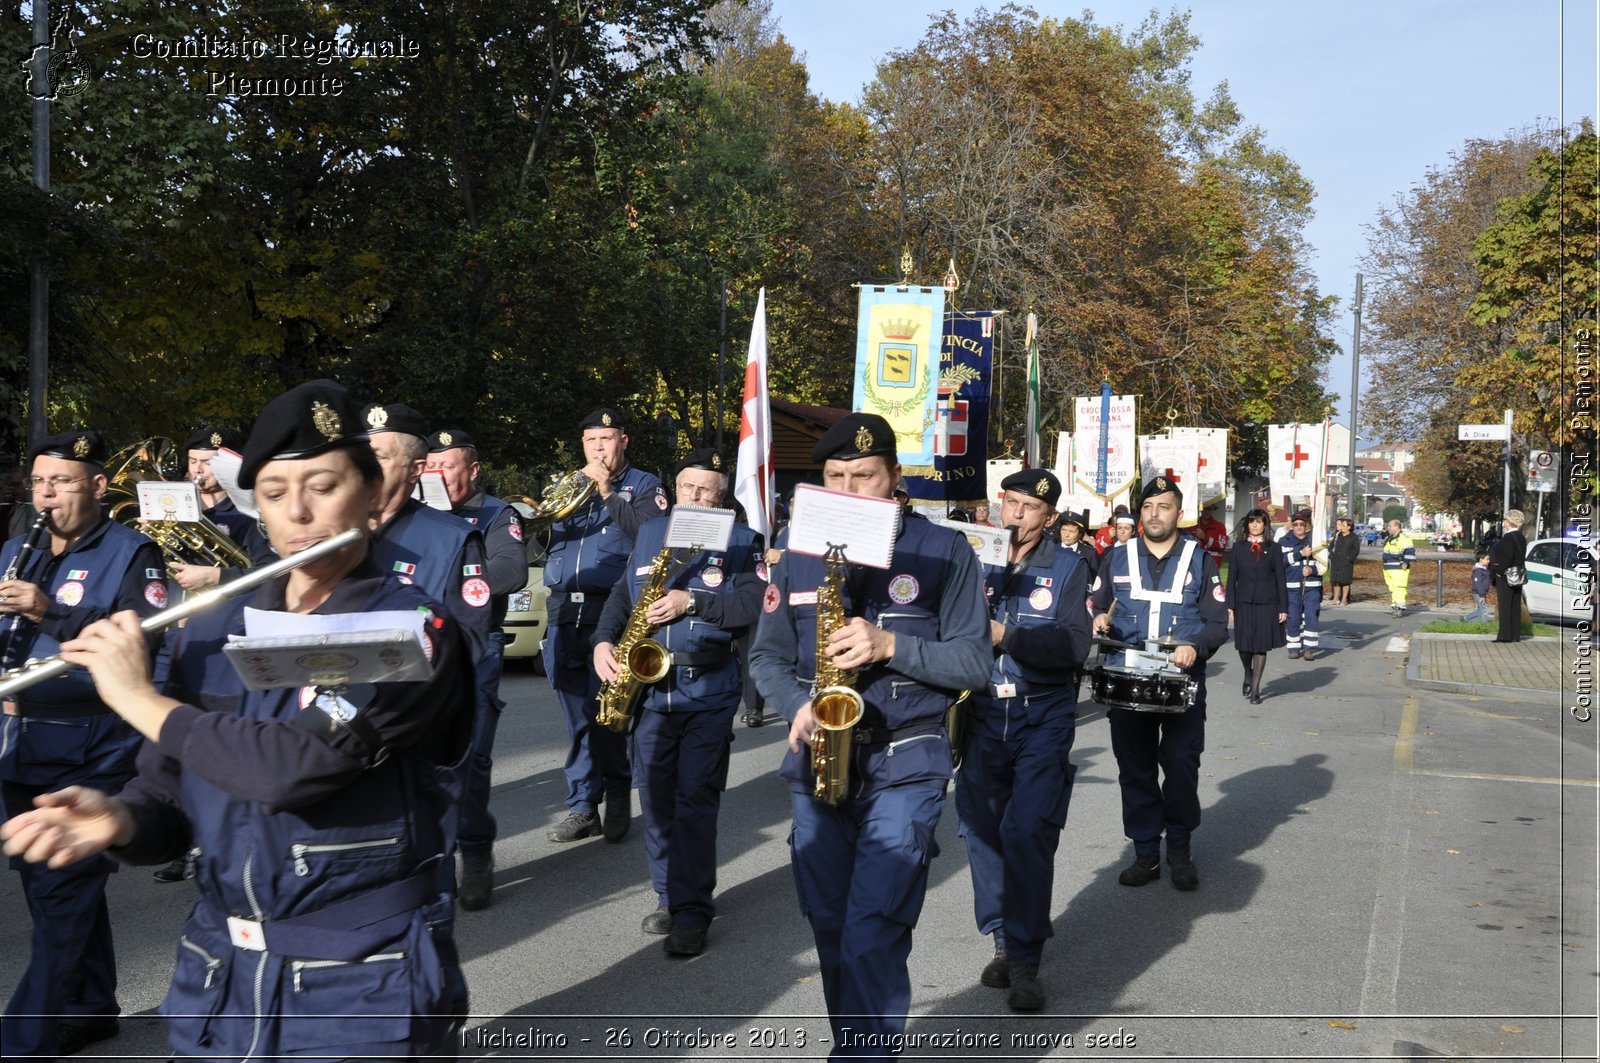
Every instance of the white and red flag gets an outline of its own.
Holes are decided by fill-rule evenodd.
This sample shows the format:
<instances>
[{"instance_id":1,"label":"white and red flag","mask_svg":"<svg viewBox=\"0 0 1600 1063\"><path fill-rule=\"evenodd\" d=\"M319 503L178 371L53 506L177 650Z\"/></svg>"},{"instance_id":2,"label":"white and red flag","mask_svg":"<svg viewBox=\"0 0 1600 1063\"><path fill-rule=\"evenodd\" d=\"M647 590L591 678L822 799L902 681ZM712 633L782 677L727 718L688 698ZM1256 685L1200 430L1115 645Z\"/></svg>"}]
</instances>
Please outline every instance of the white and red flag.
<instances>
[{"instance_id":1,"label":"white and red flag","mask_svg":"<svg viewBox=\"0 0 1600 1063\"><path fill-rule=\"evenodd\" d=\"M767 375L768 346L763 287L760 291L751 331L744 382L734 490L734 496L744 509L749 527L763 537L768 546L772 546L772 518L773 480L771 463L772 431Z\"/></svg>"}]
</instances>

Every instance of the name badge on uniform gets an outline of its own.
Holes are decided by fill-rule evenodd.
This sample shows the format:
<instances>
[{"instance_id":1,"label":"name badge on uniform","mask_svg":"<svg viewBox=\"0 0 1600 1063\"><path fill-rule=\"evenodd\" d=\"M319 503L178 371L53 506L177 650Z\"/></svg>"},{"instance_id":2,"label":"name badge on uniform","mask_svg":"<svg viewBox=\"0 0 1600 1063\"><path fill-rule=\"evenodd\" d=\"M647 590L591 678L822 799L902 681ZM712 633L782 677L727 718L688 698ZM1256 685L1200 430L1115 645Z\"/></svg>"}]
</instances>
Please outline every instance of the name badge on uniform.
<instances>
[{"instance_id":1,"label":"name badge on uniform","mask_svg":"<svg viewBox=\"0 0 1600 1063\"><path fill-rule=\"evenodd\" d=\"M1000 698L1010 698L1016 696L1017 688L1015 683L1001 683L993 685L994 696Z\"/></svg>"},{"instance_id":2,"label":"name badge on uniform","mask_svg":"<svg viewBox=\"0 0 1600 1063\"><path fill-rule=\"evenodd\" d=\"M585 601L585 594L582 592L572 592L569 596L569 601L575 604L583 604Z\"/></svg>"}]
</instances>

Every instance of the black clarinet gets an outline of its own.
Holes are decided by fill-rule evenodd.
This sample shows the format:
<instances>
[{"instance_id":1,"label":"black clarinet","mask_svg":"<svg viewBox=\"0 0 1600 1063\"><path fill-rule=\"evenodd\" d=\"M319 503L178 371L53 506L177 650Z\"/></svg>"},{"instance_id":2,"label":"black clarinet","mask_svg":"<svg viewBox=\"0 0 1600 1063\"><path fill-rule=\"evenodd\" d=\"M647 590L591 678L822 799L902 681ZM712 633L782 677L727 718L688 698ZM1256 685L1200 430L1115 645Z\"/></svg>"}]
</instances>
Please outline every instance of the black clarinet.
<instances>
[{"instance_id":1,"label":"black clarinet","mask_svg":"<svg viewBox=\"0 0 1600 1063\"><path fill-rule=\"evenodd\" d=\"M52 511L42 508L29 530L21 546L8 567L1 582L7 582L19 578L46 531ZM8 616L0 651L0 672L10 671L16 664L13 648L21 641L17 638L25 619L20 611Z\"/></svg>"}]
</instances>

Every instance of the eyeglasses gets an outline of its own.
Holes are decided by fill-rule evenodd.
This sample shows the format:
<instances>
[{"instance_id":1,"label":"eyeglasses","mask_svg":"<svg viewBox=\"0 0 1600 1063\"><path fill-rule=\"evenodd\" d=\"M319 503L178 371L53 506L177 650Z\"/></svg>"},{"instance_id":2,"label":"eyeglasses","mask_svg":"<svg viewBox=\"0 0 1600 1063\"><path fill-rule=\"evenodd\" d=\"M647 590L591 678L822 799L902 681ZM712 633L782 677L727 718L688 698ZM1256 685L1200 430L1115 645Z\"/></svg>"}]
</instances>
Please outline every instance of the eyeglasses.
<instances>
[{"instance_id":1,"label":"eyeglasses","mask_svg":"<svg viewBox=\"0 0 1600 1063\"><path fill-rule=\"evenodd\" d=\"M74 485L85 482L86 477L70 477L58 475L47 478L37 477L29 477L26 482L32 490L38 490L47 483L56 492L67 492L74 489Z\"/></svg>"},{"instance_id":2,"label":"eyeglasses","mask_svg":"<svg viewBox=\"0 0 1600 1063\"><path fill-rule=\"evenodd\" d=\"M720 488L713 486L702 486L688 483L679 479L676 483L676 489L678 493L695 497L713 497L720 494Z\"/></svg>"}]
</instances>

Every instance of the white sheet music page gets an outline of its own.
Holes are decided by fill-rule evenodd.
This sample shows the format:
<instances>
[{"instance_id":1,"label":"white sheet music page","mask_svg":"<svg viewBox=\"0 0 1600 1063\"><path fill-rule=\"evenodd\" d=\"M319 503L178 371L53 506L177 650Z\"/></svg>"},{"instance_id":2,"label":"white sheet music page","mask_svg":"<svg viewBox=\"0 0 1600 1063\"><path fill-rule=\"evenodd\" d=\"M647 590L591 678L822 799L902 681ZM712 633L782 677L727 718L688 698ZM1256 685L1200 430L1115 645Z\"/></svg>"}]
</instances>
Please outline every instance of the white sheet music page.
<instances>
[{"instance_id":1,"label":"white sheet music page","mask_svg":"<svg viewBox=\"0 0 1600 1063\"><path fill-rule=\"evenodd\" d=\"M735 519L735 512L730 509L704 508L679 505L672 509L663 545L667 547L695 549L718 553L726 551Z\"/></svg>"},{"instance_id":2,"label":"white sheet music page","mask_svg":"<svg viewBox=\"0 0 1600 1063\"><path fill-rule=\"evenodd\" d=\"M802 554L824 556L831 545L843 546L847 561L887 570L892 559L900 512L899 501L835 491L812 485L803 484L796 487L787 548Z\"/></svg>"},{"instance_id":3,"label":"white sheet music page","mask_svg":"<svg viewBox=\"0 0 1600 1063\"><path fill-rule=\"evenodd\" d=\"M190 523L200 521L201 509L198 484L187 481L141 481L136 486L138 496L141 521L172 521Z\"/></svg>"}]
</instances>

